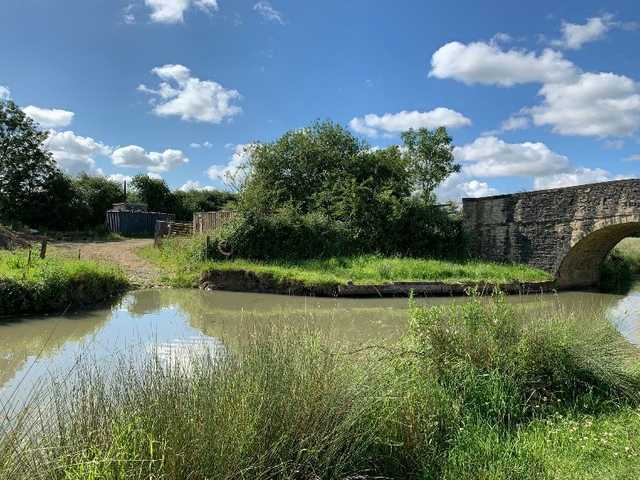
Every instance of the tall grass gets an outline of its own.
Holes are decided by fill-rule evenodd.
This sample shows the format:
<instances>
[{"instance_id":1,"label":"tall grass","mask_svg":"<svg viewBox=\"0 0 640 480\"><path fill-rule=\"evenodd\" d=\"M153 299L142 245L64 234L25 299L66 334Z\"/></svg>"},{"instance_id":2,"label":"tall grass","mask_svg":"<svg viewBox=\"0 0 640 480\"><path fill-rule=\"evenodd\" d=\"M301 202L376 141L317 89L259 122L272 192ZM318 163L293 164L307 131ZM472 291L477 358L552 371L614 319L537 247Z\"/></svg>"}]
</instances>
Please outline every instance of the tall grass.
<instances>
[{"instance_id":1,"label":"tall grass","mask_svg":"<svg viewBox=\"0 0 640 480\"><path fill-rule=\"evenodd\" d=\"M221 478L291 479L296 478L488 478L587 478L596 472L608 478L638 477L640 383L638 350L627 343L601 315L583 318L561 312L508 306L499 295L490 300L474 296L461 306L413 308L405 337L395 345L374 344L352 347L336 344L314 332L275 325L256 334L233 353L227 350L193 351L190 358L167 363L154 351L141 364L124 354L114 368L86 364L72 381L55 385L39 397L53 399L54 409L33 401L25 413L11 412L12 428L0 439L0 478Z\"/></svg>"},{"instance_id":2,"label":"tall grass","mask_svg":"<svg viewBox=\"0 0 640 480\"><path fill-rule=\"evenodd\" d=\"M110 297L128 287L128 281L120 270L104 264L89 261L48 258L42 261L35 251L19 250L14 252L0 251L0 316L53 311L63 309L71 305L93 303Z\"/></svg>"}]
</instances>

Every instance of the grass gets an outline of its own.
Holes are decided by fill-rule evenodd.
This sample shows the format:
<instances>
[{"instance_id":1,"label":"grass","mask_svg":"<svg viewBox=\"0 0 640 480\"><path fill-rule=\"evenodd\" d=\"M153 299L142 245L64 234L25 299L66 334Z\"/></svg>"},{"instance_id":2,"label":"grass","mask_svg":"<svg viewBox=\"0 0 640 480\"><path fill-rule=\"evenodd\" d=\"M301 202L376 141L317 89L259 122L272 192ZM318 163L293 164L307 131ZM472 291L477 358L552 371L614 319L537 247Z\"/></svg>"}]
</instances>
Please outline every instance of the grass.
<instances>
[{"instance_id":1,"label":"grass","mask_svg":"<svg viewBox=\"0 0 640 480\"><path fill-rule=\"evenodd\" d=\"M279 479L308 478L417 478L422 479L637 478L640 474L640 359L637 348L629 345L600 313L579 317L559 311L510 306L498 295L489 300L474 296L459 306L412 308L405 336L395 344L341 345L312 331L275 324L260 330L235 351L193 351L188 360L165 362L153 351L140 363L124 352L114 368L92 363L74 367L79 374L36 393L26 410L0 412L6 416L0 440L0 478L105 478L212 478Z\"/></svg>"},{"instance_id":2,"label":"grass","mask_svg":"<svg viewBox=\"0 0 640 480\"><path fill-rule=\"evenodd\" d=\"M39 251L23 249L12 251L0 251L0 316L15 315L27 313L49 312L64 309L69 306L92 303L108 298L128 287L128 281L120 270L104 264L89 261L52 258L40 260Z\"/></svg>"},{"instance_id":3,"label":"grass","mask_svg":"<svg viewBox=\"0 0 640 480\"><path fill-rule=\"evenodd\" d=\"M164 242L162 249L145 248L138 251L141 256L173 270L173 275L169 282L179 286L197 286L200 275L212 271L232 271L245 270L271 278L275 283L298 282L305 284L343 284L349 281L359 284L383 284L400 281L443 282L447 283L486 282L502 284L522 281L527 282L552 280L552 276L542 271L522 265L499 264L474 260L458 261L388 257L377 255L366 255L344 258L324 258L309 260L297 260L289 259L267 262L260 262L240 259L226 260L205 260L203 239L190 240L176 239Z\"/></svg>"}]
</instances>

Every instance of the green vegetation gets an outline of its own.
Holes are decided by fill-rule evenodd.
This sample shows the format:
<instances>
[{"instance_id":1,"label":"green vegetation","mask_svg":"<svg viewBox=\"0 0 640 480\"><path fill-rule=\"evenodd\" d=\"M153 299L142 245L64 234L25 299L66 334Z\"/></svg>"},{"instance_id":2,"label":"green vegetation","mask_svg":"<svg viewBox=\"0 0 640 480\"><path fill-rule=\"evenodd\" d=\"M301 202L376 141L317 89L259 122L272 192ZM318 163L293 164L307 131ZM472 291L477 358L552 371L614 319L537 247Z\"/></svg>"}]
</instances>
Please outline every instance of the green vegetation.
<instances>
[{"instance_id":1,"label":"green vegetation","mask_svg":"<svg viewBox=\"0 0 640 480\"><path fill-rule=\"evenodd\" d=\"M285 285L292 282L309 285L344 284L348 281L361 284L383 284L395 281L415 281L455 283L484 282L503 284L515 282L530 282L551 280L552 276L542 271L522 265L497 264L472 260L465 261L388 257L377 254L309 259L277 259L266 261L239 259L226 260L220 258L216 260L206 260L205 238L194 239L165 239L161 249L149 247L136 252L146 259L161 264L172 272L169 278L163 279L170 284L183 287L198 286L199 278L212 272L223 272L244 271L251 272L269 279L276 285Z\"/></svg>"},{"instance_id":2,"label":"green vegetation","mask_svg":"<svg viewBox=\"0 0 640 480\"><path fill-rule=\"evenodd\" d=\"M50 312L84 304L94 303L108 298L125 289L128 285L128 281L121 271L109 266L82 260L70 260L51 258L41 260L37 251L24 249L13 251L0 251L0 316L16 315L26 313Z\"/></svg>"},{"instance_id":3,"label":"green vegetation","mask_svg":"<svg viewBox=\"0 0 640 480\"><path fill-rule=\"evenodd\" d=\"M268 143L255 142L247 147L248 162L241 170L241 181L236 183L239 190L238 214L225 228L221 235L237 257L254 259L336 257L375 253L416 257L455 257L464 255L465 241L461 228L461 217L455 205L437 205L432 191L452 173L459 171L460 166L453 163L451 138L443 127L431 132L425 128L403 132L404 148L394 145L382 150L374 149L366 142L353 136L348 130L327 120L302 129L288 132L276 141Z\"/></svg>"},{"instance_id":4,"label":"green vegetation","mask_svg":"<svg viewBox=\"0 0 640 480\"><path fill-rule=\"evenodd\" d=\"M627 293L640 275L640 239L636 237L629 237L622 240L609 254L606 258L602 266L600 284L602 289L608 292L622 294Z\"/></svg>"},{"instance_id":5,"label":"green vegetation","mask_svg":"<svg viewBox=\"0 0 640 480\"><path fill-rule=\"evenodd\" d=\"M27 407L0 411L5 418L0 437L0 479L159 478L243 478L268 479L315 478L521 479L538 478L637 478L640 474L640 414L640 357L603 316L595 314L580 318L550 310L508 306L499 294L490 300L474 296L457 307L413 308L405 336L397 344L341 345L303 328L261 327L234 352L219 346L204 352L195 348L188 357L174 357L169 362L158 351L141 360L125 352L110 366L95 362L77 365L66 380L35 390Z\"/></svg>"}]
</instances>

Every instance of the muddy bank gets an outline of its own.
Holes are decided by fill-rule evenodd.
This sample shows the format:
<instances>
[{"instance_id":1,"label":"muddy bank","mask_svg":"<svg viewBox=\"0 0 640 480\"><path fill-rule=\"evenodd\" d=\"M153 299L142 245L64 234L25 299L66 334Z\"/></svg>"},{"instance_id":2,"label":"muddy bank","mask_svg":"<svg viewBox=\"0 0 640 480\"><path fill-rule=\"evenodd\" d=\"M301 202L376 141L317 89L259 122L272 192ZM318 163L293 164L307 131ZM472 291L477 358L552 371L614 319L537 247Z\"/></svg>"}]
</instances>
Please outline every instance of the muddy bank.
<instances>
[{"instance_id":1,"label":"muddy bank","mask_svg":"<svg viewBox=\"0 0 640 480\"><path fill-rule=\"evenodd\" d=\"M325 296L339 297L408 296L412 293L421 296L446 296L463 295L469 290L477 287L480 292L490 293L495 289L495 284L485 283L456 283L450 284L439 282L395 282L388 284L310 284L294 281L279 282L269 275L243 270L232 270L228 271L211 271L203 273L200 278L200 288L208 290L218 290L244 292L285 294L290 295ZM512 283L499 285L501 291L510 294L522 294L546 292L554 289L554 282L545 282Z\"/></svg>"}]
</instances>

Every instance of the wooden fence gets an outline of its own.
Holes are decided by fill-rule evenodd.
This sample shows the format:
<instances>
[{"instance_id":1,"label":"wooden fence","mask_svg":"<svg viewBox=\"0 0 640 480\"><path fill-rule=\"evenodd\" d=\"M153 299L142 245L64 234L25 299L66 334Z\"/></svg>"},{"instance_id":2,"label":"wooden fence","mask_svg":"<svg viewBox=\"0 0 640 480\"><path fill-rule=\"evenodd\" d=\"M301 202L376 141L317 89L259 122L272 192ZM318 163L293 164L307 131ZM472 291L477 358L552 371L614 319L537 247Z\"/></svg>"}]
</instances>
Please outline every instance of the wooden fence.
<instances>
[{"instance_id":1,"label":"wooden fence","mask_svg":"<svg viewBox=\"0 0 640 480\"><path fill-rule=\"evenodd\" d=\"M155 231L157 221L175 221L175 215L166 213L161 213L134 211L107 211L107 216L106 220L108 233L119 233L124 235L153 234Z\"/></svg>"},{"instance_id":2,"label":"wooden fence","mask_svg":"<svg viewBox=\"0 0 640 480\"><path fill-rule=\"evenodd\" d=\"M175 236L193 236L193 227L192 223L188 222L158 221L156 223L154 238L154 246L158 246L162 244L162 240L166 237Z\"/></svg>"},{"instance_id":3,"label":"wooden fence","mask_svg":"<svg viewBox=\"0 0 640 480\"><path fill-rule=\"evenodd\" d=\"M223 225L238 213L235 211L217 211L213 212L197 212L193 214L193 231L202 234L210 233L219 230Z\"/></svg>"}]
</instances>

